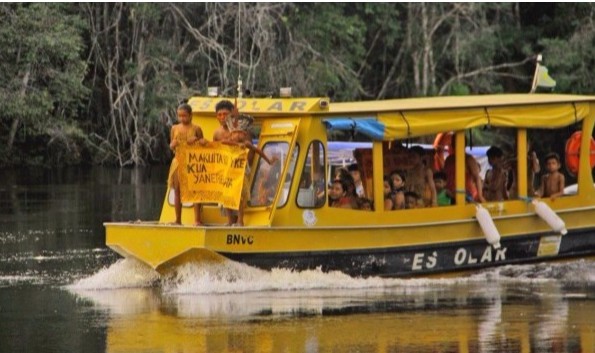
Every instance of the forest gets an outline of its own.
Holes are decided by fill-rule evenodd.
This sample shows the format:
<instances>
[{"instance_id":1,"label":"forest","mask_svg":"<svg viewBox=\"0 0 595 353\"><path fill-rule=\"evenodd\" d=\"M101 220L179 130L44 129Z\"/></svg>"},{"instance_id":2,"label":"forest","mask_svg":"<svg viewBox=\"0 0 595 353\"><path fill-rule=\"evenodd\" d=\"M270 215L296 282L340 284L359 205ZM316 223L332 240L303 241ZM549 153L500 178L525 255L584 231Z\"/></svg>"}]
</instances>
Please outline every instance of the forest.
<instances>
[{"instance_id":1,"label":"forest","mask_svg":"<svg viewBox=\"0 0 595 353\"><path fill-rule=\"evenodd\" d=\"M595 5L591 3L552 3L4 3L0 4L0 161L0 167L30 165L52 166L90 164L106 164L123 167L165 163L171 160L168 141L177 103L194 95L205 95L207 86L217 86L224 95L236 95L238 75L243 79L243 87L255 95L275 95L279 87L292 86L294 96L331 96L334 101L526 92L530 90L537 54L541 53L551 76L557 81L554 93L592 94L595 90L595 54Z\"/></svg>"}]
</instances>

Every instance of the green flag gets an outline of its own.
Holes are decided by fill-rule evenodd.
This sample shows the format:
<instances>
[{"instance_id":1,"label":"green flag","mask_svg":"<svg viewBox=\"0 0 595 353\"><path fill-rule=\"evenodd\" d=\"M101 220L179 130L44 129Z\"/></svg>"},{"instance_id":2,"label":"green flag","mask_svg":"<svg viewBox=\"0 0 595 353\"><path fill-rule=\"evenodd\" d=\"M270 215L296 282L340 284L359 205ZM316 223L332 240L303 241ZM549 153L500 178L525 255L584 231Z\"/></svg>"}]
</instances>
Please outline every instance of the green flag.
<instances>
[{"instance_id":1,"label":"green flag","mask_svg":"<svg viewBox=\"0 0 595 353\"><path fill-rule=\"evenodd\" d=\"M548 69L544 66L539 66L537 74L537 82L536 86L541 87L552 88L556 86L556 81L550 77L548 73Z\"/></svg>"}]
</instances>

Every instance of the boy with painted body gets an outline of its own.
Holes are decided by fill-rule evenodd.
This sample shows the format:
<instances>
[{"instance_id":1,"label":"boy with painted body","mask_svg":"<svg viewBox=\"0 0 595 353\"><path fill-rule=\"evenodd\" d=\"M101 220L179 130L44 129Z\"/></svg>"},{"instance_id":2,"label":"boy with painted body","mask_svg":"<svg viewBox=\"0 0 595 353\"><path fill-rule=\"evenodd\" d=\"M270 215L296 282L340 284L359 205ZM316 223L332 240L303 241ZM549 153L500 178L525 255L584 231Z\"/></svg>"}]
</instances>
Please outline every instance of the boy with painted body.
<instances>
[{"instance_id":1,"label":"boy with painted body","mask_svg":"<svg viewBox=\"0 0 595 353\"><path fill-rule=\"evenodd\" d=\"M179 124L174 125L171 130L170 141L170 148L174 153L179 145L192 145L197 142L203 144L206 142L203 137L202 129L198 126L192 124L192 110L189 104L182 104L177 108L177 113ZM175 224L181 224L181 215L182 207L178 169L178 160L174 158L171 165L168 180L169 185L174 189ZM196 227L202 225L201 218L201 210L199 204L194 204L195 223Z\"/></svg>"},{"instance_id":2,"label":"boy with painted body","mask_svg":"<svg viewBox=\"0 0 595 353\"><path fill-rule=\"evenodd\" d=\"M565 178L563 174L559 172L561 165L559 156L555 153L551 153L546 156L545 161L545 167L547 171L541 178L541 184L536 196L541 197L550 197L552 200L563 195L565 184Z\"/></svg>"}]
</instances>

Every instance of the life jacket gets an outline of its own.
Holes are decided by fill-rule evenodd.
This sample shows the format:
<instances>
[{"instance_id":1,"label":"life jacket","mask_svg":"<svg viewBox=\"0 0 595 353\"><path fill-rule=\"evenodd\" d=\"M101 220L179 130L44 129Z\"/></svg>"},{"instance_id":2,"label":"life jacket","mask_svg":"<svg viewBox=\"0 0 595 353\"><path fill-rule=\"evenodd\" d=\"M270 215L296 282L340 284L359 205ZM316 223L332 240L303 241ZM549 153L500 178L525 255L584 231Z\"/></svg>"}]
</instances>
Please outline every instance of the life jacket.
<instances>
[{"instance_id":1,"label":"life jacket","mask_svg":"<svg viewBox=\"0 0 595 353\"><path fill-rule=\"evenodd\" d=\"M433 143L433 147L435 151L434 158L433 171L439 171L443 170L446 156L450 155L452 148L452 141L454 134L451 132L444 132L437 134Z\"/></svg>"},{"instance_id":2,"label":"life jacket","mask_svg":"<svg viewBox=\"0 0 595 353\"><path fill-rule=\"evenodd\" d=\"M571 136L566 142L565 153L565 162L566 168L569 174L573 176L577 175L579 169L580 153L580 148L582 135L582 131L575 131ZM590 165L592 169L595 165L595 140L591 136L590 143Z\"/></svg>"}]
</instances>

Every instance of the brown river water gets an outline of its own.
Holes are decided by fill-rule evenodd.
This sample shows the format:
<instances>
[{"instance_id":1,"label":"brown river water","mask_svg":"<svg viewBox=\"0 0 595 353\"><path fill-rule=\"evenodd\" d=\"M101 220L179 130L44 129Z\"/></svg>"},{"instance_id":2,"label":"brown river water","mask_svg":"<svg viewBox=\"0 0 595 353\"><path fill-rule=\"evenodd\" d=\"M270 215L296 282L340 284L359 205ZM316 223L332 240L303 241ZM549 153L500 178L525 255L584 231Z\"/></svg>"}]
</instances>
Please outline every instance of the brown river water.
<instances>
[{"instance_id":1,"label":"brown river water","mask_svg":"<svg viewBox=\"0 0 595 353\"><path fill-rule=\"evenodd\" d=\"M439 279L407 279L353 278L340 273L324 273L318 270L298 272L283 270L264 271L233 262L209 266L186 265L170 276L162 277L134 260L124 260L104 246L105 234L102 223L106 221L151 220L158 218L164 196L167 167L143 169L115 169L96 167L53 170L30 169L0 170L0 352L461 352L595 352L595 260L576 260L564 263L511 266L477 272L463 277Z\"/></svg>"}]
</instances>

